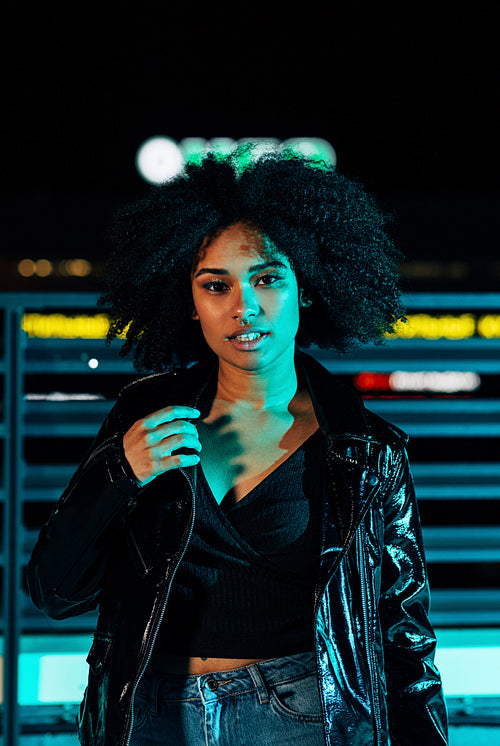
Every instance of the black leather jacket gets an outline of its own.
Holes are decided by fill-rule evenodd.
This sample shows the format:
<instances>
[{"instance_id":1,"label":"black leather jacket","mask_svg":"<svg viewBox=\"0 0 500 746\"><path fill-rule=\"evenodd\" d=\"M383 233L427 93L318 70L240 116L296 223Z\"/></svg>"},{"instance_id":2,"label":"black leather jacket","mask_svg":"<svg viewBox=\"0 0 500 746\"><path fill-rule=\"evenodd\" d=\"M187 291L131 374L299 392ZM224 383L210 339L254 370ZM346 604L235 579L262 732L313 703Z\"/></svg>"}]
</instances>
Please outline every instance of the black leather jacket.
<instances>
[{"instance_id":1,"label":"black leather jacket","mask_svg":"<svg viewBox=\"0 0 500 746\"><path fill-rule=\"evenodd\" d=\"M319 571L315 592L316 651L326 742L330 746L430 746L446 744L446 711L439 674L434 665L435 636L428 620L429 594L419 519L405 449L406 437L402 432L366 410L356 393L340 384L312 357L299 352L296 359L305 376L324 437L323 508ZM29 590L35 605L57 620L99 607L98 626L89 655L89 681L78 719L80 742L89 746L128 745L134 714L134 693L148 661L168 600L169 588L188 544L194 521L195 468L171 470L140 489L125 458L122 445L122 434L139 418L171 403L195 406L208 374L199 364L181 373L158 374L141 379L124 389L89 451L41 532L27 570Z\"/></svg>"}]
</instances>

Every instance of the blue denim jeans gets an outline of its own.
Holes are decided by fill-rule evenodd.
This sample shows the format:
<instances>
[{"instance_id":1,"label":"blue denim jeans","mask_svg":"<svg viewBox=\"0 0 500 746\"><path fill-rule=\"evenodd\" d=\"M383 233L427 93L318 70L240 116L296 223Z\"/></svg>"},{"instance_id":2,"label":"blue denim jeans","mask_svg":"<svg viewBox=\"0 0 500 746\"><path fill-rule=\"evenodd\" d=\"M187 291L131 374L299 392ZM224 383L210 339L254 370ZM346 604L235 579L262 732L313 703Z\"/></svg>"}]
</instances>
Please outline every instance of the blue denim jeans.
<instances>
[{"instance_id":1,"label":"blue denim jeans","mask_svg":"<svg viewBox=\"0 0 500 746\"><path fill-rule=\"evenodd\" d=\"M313 651L268 660L226 671L188 676L168 674L157 677L146 672L137 690L134 707L135 719L130 746L230 746L290 746L294 744L305 746L321 746L325 744L315 659Z\"/></svg>"}]
</instances>

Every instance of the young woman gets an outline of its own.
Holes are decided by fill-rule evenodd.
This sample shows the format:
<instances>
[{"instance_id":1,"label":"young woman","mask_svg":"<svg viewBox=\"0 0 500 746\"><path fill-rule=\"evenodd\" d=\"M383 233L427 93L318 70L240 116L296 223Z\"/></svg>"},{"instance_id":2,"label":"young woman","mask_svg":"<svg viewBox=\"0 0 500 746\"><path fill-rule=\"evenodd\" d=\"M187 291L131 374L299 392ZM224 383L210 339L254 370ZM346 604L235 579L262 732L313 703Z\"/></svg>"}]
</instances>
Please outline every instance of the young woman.
<instances>
[{"instance_id":1,"label":"young woman","mask_svg":"<svg viewBox=\"0 0 500 746\"><path fill-rule=\"evenodd\" d=\"M359 397L298 348L313 345L344 351L356 343L380 340L402 315L397 285L396 254L382 213L358 183L302 160L267 156L239 173L235 163L210 158L116 215L113 230L114 247L104 302L114 319L109 337L125 333L124 353L134 347L137 367L157 371L125 388L41 533L27 571L33 602L54 619L79 614L99 606L98 626L89 656L89 681L77 723L82 745L274 745L333 746L446 744L446 713L440 679L433 662L435 638L428 620L429 591L417 508L405 451L406 435L365 409Z\"/></svg>"}]
</instances>

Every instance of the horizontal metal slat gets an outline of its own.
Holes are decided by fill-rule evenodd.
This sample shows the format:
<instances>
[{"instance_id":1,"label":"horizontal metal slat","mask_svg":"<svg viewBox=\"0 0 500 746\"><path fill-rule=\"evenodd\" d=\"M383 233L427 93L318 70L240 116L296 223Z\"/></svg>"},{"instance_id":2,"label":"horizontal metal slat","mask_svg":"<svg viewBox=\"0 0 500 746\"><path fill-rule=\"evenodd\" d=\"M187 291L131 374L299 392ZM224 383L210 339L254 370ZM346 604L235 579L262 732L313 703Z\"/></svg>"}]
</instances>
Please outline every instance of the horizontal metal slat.
<instances>
[{"instance_id":1,"label":"horizontal metal slat","mask_svg":"<svg viewBox=\"0 0 500 746\"><path fill-rule=\"evenodd\" d=\"M431 589L431 621L437 627L472 626L500 626L500 588L488 589L473 588L465 589Z\"/></svg>"},{"instance_id":2,"label":"horizontal metal slat","mask_svg":"<svg viewBox=\"0 0 500 746\"><path fill-rule=\"evenodd\" d=\"M366 404L368 408L380 416L405 430L410 436L435 438L444 437L500 437L500 400L496 399L475 400L453 399L423 399L370 399Z\"/></svg>"},{"instance_id":3,"label":"horizontal metal slat","mask_svg":"<svg viewBox=\"0 0 500 746\"><path fill-rule=\"evenodd\" d=\"M29 437L94 437L97 433L101 424L113 406L115 400L104 399L84 401L45 401L29 400L25 402L25 434Z\"/></svg>"},{"instance_id":4,"label":"horizontal metal slat","mask_svg":"<svg viewBox=\"0 0 500 746\"><path fill-rule=\"evenodd\" d=\"M500 526L428 526L423 528L423 535L427 559L428 563L449 563L500 562Z\"/></svg>"},{"instance_id":5,"label":"horizontal metal slat","mask_svg":"<svg viewBox=\"0 0 500 746\"><path fill-rule=\"evenodd\" d=\"M455 500L500 499L500 461L498 462L485 462L469 463L463 462L413 463L412 468L418 500Z\"/></svg>"},{"instance_id":6,"label":"horizontal metal slat","mask_svg":"<svg viewBox=\"0 0 500 746\"><path fill-rule=\"evenodd\" d=\"M479 339L474 338L462 340L428 340L422 339L406 340L400 339L388 341L382 345L363 346L345 355L339 355L333 351L320 350L315 348L308 351L331 372L335 375L352 375L365 371L390 373L396 370L415 371L443 371L447 370L462 371L473 371L479 374L491 374L500 373L500 339Z\"/></svg>"}]
</instances>

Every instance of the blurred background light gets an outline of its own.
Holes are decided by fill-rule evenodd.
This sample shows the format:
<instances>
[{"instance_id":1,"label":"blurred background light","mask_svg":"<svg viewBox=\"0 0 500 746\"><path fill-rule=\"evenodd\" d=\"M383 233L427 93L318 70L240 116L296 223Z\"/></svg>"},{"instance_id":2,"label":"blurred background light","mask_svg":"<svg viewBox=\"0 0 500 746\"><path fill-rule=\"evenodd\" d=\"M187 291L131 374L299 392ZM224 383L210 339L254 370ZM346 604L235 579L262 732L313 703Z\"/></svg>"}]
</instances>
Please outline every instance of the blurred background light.
<instances>
[{"instance_id":1,"label":"blurred background light","mask_svg":"<svg viewBox=\"0 0 500 746\"><path fill-rule=\"evenodd\" d=\"M58 338L69 339L73 338L96 339L106 339L110 324L110 320L108 314L82 314L68 315L60 313L45 313L29 312L23 315L21 326L22 330L30 337L47 338Z\"/></svg>"},{"instance_id":2,"label":"blurred background light","mask_svg":"<svg viewBox=\"0 0 500 746\"><path fill-rule=\"evenodd\" d=\"M328 166L335 167L336 163L336 154L334 148L326 140L319 138L290 138L283 143L282 148L283 152L315 160L319 163L323 162Z\"/></svg>"},{"instance_id":3,"label":"blurred background light","mask_svg":"<svg viewBox=\"0 0 500 746\"><path fill-rule=\"evenodd\" d=\"M52 273L53 267L52 263L46 259L41 259L36 262L35 267L35 273L40 277L47 277Z\"/></svg>"},{"instance_id":4,"label":"blurred background light","mask_svg":"<svg viewBox=\"0 0 500 746\"><path fill-rule=\"evenodd\" d=\"M389 377L389 386L391 390L405 392L416 391L440 393L448 393L471 392L476 390L480 387L481 380L477 373L466 371L395 371Z\"/></svg>"},{"instance_id":5,"label":"blurred background light","mask_svg":"<svg viewBox=\"0 0 500 746\"><path fill-rule=\"evenodd\" d=\"M184 164L183 156L177 143L171 138L164 136L155 136L148 139L142 143L137 151L135 160L137 169L141 177L146 181L152 184L158 184L173 178L181 172Z\"/></svg>"},{"instance_id":6,"label":"blurred background light","mask_svg":"<svg viewBox=\"0 0 500 746\"><path fill-rule=\"evenodd\" d=\"M479 318L477 328L478 326L478 334L483 337L489 339L496 338L500 338L500 314L485 314Z\"/></svg>"},{"instance_id":7,"label":"blurred background light","mask_svg":"<svg viewBox=\"0 0 500 746\"><path fill-rule=\"evenodd\" d=\"M144 180L152 184L159 184L172 179L179 175L187 163L199 163L207 153L212 153L216 156L225 157L235 151L239 168L244 168L250 163L270 152L281 152L291 156L308 157L320 166L335 168L337 161L336 151L329 142L321 138L290 138L282 142L276 138L243 138L237 141L227 137L217 137L210 140L194 137L185 138L178 143L168 136L154 136L144 141L137 150L135 160L137 171Z\"/></svg>"},{"instance_id":8,"label":"blurred background light","mask_svg":"<svg viewBox=\"0 0 500 746\"><path fill-rule=\"evenodd\" d=\"M92 271L92 263L86 259L76 258L74 259L66 259L59 262L58 267L59 274L63 276L87 277Z\"/></svg>"},{"instance_id":9,"label":"blurred background light","mask_svg":"<svg viewBox=\"0 0 500 746\"><path fill-rule=\"evenodd\" d=\"M390 373L385 373L369 371L362 372L354 377L353 382L359 392L376 392L381 393L386 392L415 393L420 392L449 394L474 392L481 387L481 378L476 372L470 371L411 371L400 370Z\"/></svg>"},{"instance_id":10,"label":"blurred background light","mask_svg":"<svg viewBox=\"0 0 500 746\"><path fill-rule=\"evenodd\" d=\"M31 277L36 274L39 277L46 277L52 274L53 270L53 263L46 259L42 259L35 261L28 259L23 259L17 264L18 273L24 277Z\"/></svg>"},{"instance_id":11,"label":"blurred background light","mask_svg":"<svg viewBox=\"0 0 500 746\"><path fill-rule=\"evenodd\" d=\"M21 276L26 277L34 276L35 272L36 264L33 260L29 259L24 259L19 262L18 267L18 271Z\"/></svg>"},{"instance_id":12,"label":"blurred background light","mask_svg":"<svg viewBox=\"0 0 500 746\"><path fill-rule=\"evenodd\" d=\"M92 263L88 259L78 258L65 259L59 260L56 265L51 261L47 259L41 259L36 261L26 258L18 262L17 267L18 274L26 278L36 276L43 278L54 275L60 277L86 277L92 273L94 268Z\"/></svg>"},{"instance_id":13,"label":"blurred background light","mask_svg":"<svg viewBox=\"0 0 500 746\"><path fill-rule=\"evenodd\" d=\"M476 319L474 315L470 313L458 314L460 315L449 314L436 316L425 313L408 314L406 323L402 322L398 322L395 326L394 333L387 336L392 337L407 339L417 338L428 339L466 339L474 336L476 329Z\"/></svg>"}]
</instances>

